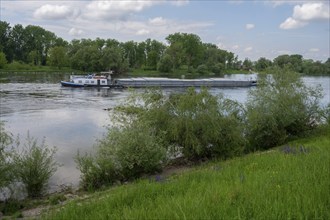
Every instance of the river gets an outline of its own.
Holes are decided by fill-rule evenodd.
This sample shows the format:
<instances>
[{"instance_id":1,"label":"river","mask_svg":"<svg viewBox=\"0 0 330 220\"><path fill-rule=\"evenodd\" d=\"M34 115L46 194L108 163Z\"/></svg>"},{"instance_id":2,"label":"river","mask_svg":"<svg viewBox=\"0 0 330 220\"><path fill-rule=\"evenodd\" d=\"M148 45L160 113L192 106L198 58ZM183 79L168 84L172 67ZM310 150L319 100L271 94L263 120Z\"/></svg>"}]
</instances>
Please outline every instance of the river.
<instances>
[{"instance_id":1,"label":"river","mask_svg":"<svg viewBox=\"0 0 330 220\"><path fill-rule=\"evenodd\" d=\"M56 154L56 160L62 164L50 181L50 191L56 190L63 185L75 187L79 185L79 178L80 174L73 159L76 155L78 151L83 152L93 151L93 147L106 131L106 127L111 123L106 109L111 108L121 103L129 94L128 90L122 90L102 88L73 88L61 87L58 81L62 78L67 78L69 74L60 74L56 75L46 74L34 74L32 78L27 74L15 74L9 77L0 74L0 102L1 106L0 115L0 119L5 122L6 130L10 131L14 136L20 135L21 139L25 138L28 132L40 141L44 138L48 146L56 146L58 150ZM330 101L330 76L323 76L321 77L303 77L304 82L309 86L316 87L322 86L324 95L322 101L322 105L327 105ZM243 103L246 101L249 90L254 88L213 88L209 90L213 94L223 93L226 97ZM226 76L226 78L244 79L255 77L254 75L235 74ZM183 89L164 89L167 93L178 91Z\"/></svg>"}]
</instances>

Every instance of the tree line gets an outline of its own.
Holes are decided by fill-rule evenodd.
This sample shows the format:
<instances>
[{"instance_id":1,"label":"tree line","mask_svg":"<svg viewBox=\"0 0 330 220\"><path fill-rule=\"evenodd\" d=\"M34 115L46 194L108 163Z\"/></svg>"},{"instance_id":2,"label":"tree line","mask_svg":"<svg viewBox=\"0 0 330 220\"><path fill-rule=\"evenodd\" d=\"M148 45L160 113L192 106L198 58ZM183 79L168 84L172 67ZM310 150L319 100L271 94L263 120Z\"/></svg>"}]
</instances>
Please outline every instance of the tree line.
<instances>
[{"instance_id":1,"label":"tree line","mask_svg":"<svg viewBox=\"0 0 330 220\"><path fill-rule=\"evenodd\" d=\"M281 55L272 60L262 57L256 61L252 61L247 58L242 61L232 52L220 49L215 44L202 42L200 37L196 34L180 33L169 34L165 39L167 44L156 40L148 39L141 42L130 41L124 42L120 42L115 39L106 39L96 38L95 40L87 39L74 39L70 43L39 26L29 25L24 28L21 24L17 24L12 27L6 21L0 21L0 68L5 68L6 65L25 64L36 66L50 66L60 69L67 67L77 70L88 72L97 71L112 70L118 74L123 74L135 69L158 71L162 73L172 73L177 71L183 69L188 73L201 75L212 74L217 76L232 70L243 70L266 71L274 66L285 67L300 73L309 74L326 74L330 75L330 58L325 62L316 61L309 59L304 59L302 55L297 54L291 55Z\"/></svg>"}]
</instances>

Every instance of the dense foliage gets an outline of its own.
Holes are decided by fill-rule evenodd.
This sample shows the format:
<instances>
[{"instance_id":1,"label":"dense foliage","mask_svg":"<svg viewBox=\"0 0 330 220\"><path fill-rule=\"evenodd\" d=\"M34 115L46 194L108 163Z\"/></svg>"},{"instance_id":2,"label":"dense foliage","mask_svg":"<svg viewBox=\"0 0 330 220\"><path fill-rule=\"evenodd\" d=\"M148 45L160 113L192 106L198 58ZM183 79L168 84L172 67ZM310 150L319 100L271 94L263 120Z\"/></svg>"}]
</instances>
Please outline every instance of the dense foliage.
<instances>
[{"instance_id":1,"label":"dense foliage","mask_svg":"<svg viewBox=\"0 0 330 220\"><path fill-rule=\"evenodd\" d=\"M166 37L167 45L159 41L150 39L140 42L129 41L127 42L120 42L114 39L74 39L70 43L58 37L53 33L38 26L29 25L25 27L19 24L12 27L6 21L0 21L0 69L8 69L17 70L20 64L30 64L23 67L28 68L31 66L50 66L60 69L64 67L69 67L73 69L84 71L102 71L111 69L118 74L126 73L130 70L134 69L145 70L157 70L161 73L177 72L183 68L188 73L199 75L220 75L232 70L249 70L264 71L273 66L288 67L297 72L308 74L330 74L330 59L323 63L319 61L305 60L302 56L297 54L291 55L281 55L277 57L272 61L262 57L254 62L247 58L243 61L238 60L234 53L219 48L214 44L202 42L199 36L195 34L181 33L174 33Z\"/></svg>"},{"instance_id":2,"label":"dense foliage","mask_svg":"<svg viewBox=\"0 0 330 220\"><path fill-rule=\"evenodd\" d=\"M133 94L128 103L118 106L113 112L114 127L109 128L108 135L97 145L96 156L86 155L78 155L76 159L79 168L82 173L82 183L85 189L97 188L102 184L110 184L116 182L138 177L144 174L150 174L161 170L168 160L180 157L184 160L195 161L212 158L226 158L241 154L244 149L245 141L242 130L242 107L237 103L222 97L213 96L205 88L198 92L191 88L184 93L167 95L158 90L150 90L141 95Z\"/></svg>"},{"instance_id":3,"label":"dense foliage","mask_svg":"<svg viewBox=\"0 0 330 220\"><path fill-rule=\"evenodd\" d=\"M278 68L273 70L273 75L267 75L259 74L258 85L256 89L250 91L247 107L247 135L253 148L260 149L267 149L282 143L295 136L300 135L307 131L312 129L322 122L324 115L319 103L322 96L321 88L309 88L305 86L298 74L290 70L285 70Z\"/></svg>"},{"instance_id":4,"label":"dense foliage","mask_svg":"<svg viewBox=\"0 0 330 220\"><path fill-rule=\"evenodd\" d=\"M246 107L220 96L214 96L206 89L197 90L192 87L181 93L164 94L161 90L149 90L142 94L133 94L128 101L112 110L112 120L114 124L108 131L108 135L102 139L96 149L96 156L87 155L83 156L78 155L76 159L82 174L82 184L87 189L97 188L104 184L110 184L158 171L166 165L166 161L179 158L183 161L189 161L193 162L213 158L227 158L247 152L267 149L286 142L291 139L304 135L326 121L326 114L324 109L320 106L321 90L312 88L306 87L297 73L289 69L274 68L272 75L260 74L257 88L250 90Z\"/></svg>"}]
</instances>

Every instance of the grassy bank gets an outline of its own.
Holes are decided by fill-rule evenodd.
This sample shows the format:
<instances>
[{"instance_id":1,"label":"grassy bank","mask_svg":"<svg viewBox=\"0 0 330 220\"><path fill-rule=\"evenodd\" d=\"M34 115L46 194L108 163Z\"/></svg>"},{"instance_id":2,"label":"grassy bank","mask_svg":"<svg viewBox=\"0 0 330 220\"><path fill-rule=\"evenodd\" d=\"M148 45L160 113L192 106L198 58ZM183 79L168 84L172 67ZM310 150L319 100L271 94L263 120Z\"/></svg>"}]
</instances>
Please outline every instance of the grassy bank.
<instances>
[{"instance_id":1,"label":"grassy bank","mask_svg":"<svg viewBox=\"0 0 330 220\"><path fill-rule=\"evenodd\" d=\"M283 146L264 152L259 152L230 160L210 163L193 168L182 174L173 174L169 176L161 175L141 180L121 186L113 187L108 190L92 194L88 199L80 199L74 200L61 207L56 207L46 215L41 218L46 219L330 219L330 174L329 170L330 158L330 136L324 134L288 143Z\"/></svg>"}]
</instances>

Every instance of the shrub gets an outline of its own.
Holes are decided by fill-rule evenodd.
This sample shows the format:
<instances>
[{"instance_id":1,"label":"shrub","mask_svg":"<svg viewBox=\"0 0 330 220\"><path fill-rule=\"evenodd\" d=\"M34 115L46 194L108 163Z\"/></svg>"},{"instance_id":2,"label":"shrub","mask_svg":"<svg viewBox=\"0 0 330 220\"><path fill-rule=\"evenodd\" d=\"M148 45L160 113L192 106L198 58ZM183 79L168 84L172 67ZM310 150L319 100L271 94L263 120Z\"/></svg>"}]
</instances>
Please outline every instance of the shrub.
<instances>
[{"instance_id":1,"label":"shrub","mask_svg":"<svg viewBox=\"0 0 330 220\"><path fill-rule=\"evenodd\" d=\"M179 94L164 95L161 90L148 90L144 93L139 95L134 94L129 98L127 103L115 108L112 112L112 120L115 126L110 128L106 137L102 139L97 147L95 156L88 155L78 156L76 160L82 175L82 183L84 188L98 188L103 185L112 184L117 181L124 181L160 171L168 159L180 154L190 160L197 160L207 158L224 158L239 154L243 151L245 144L242 126L242 107L235 102L226 99L221 96L217 97L212 95L204 88L198 93L194 88L190 88L185 93Z\"/></svg>"},{"instance_id":2,"label":"shrub","mask_svg":"<svg viewBox=\"0 0 330 220\"><path fill-rule=\"evenodd\" d=\"M228 157L241 151L244 146L244 140L239 115L242 111L242 107L236 103L226 99L221 96L213 96L206 89L202 89L200 92L196 92L194 88L189 88L186 92L165 96L159 91L150 90L135 100L131 101L131 105L120 109L124 115L120 114L120 118L131 117L125 121L130 121L134 123L144 123L153 129L156 136L161 137L170 152L182 154L187 158L193 160L204 158L217 157ZM180 148L180 152L176 151Z\"/></svg>"},{"instance_id":3,"label":"shrub","mask_svg":"<svg viewBox=\"0 0 330 220\"><path fill-rule=\"evenodd\" d=\"M76 161L82 174L81 178L83 189L93 190L99 188L104 185L110 185L118 181L125 181L139 177L144 174L151 174L161 170L163 164L165 164L166 158L166 151L162 143L161 139L157 137L153 134L152 130L147 127L140 124L135 124L131 125L127 124L122 128L110 128L107 135L104 139L102 139L97 147L97 151L95 156L88 155L76 157Z\"/></svg>"},{"instance_id":4,"label":"shrub","mask_svg":"<svg viewBox=\"0 0 330 220\"><path fill-rule=\"evenodd\" d=\"M306 87L298 74L286 69L275 69L273 75L259 75L258 84L257 88L250 91L247 104L247 135L251 145L256 149L267 149L276 145L284 143L289 138L301 135L305 132L310 130L317 126L320 122L323 114L319 104L321 96L322 97L320 89L315 89Z\"/></svg>"},{"instance_id":5,"label":"shrub","mask_svg":"<svg viewBox=\"0 0 330 220\"><path fill-rule=\"evenodd\" d=\"M186 158L194 160L203 158L218 157L226 158L239 153L243 150L244 144L244 139L242 135L242 131L238 114L241 110L239 105L236 103L226 99L221 96L217 97L212 95L205 89L200 92L196 92L194 88L189 88L186 93L173 95L169 98L168 103L173 108L169 108L169 124L167 129L168 133L169 142L173 143L182 147L182 153Z\"/></svg>"},{"instance_id":6,"label":"shrub","mask_svg":"<svg viewBox=\"0 0 330 220\"><path fill-rule=\"evenodd\" d=\"M45 140L42 141L40 145L38 145L37 140L28 134L24 145L21 151L14 154L13 159L14 169L17 180L23 183L27 192L28 197L37 197L41 196L44 192L49 179L54 173L59 165L54 159L54 155L56 151L56 147L50 148L45 144Z\"/></svg>"},{"instance_id":7,"label":"shrub","mask_svg":"<svg viewBox=\"0 0 330 220\"><path fill-rule=\"evenodd\" d=\"M161 170L166 158L166 152L161 139L153 134L152 129L142 124L133 124L122 129L111 129L107 138L100 147L100 153L103 155L114 155L113 159L123 178L126 179L136 178L144 174L150 174Z\"/></svg>"},{"instance_id":8,"label":"shrub","mask_svg":"<svg viewBox=\"0 0 330 220\"><path fill-rule=\"evenodd\" d=\"M12 142L12 135L7 131L6 131L4 122L0 121L0 189L3 187L7 187L14 179L12 175L13 174L12 169L12 165L10 160L11 150L7 148Z\"/></svg>"},{"instance_id":9,"label":"shrub","mask_svg":"<svg viewBox=\"0 0 330 220\"><path fill-rule=\"evenodd\" d=\"M117 172L113 164L113 160L107 155L98 154L98 157L87 154L82 156L78 153L79 154L75 157L75 161L81 173L81 187L86 190L91 191L101 187L101 186L114 184L113 183L119 179L115 172Z\"/></svg>"}]
</instances>

